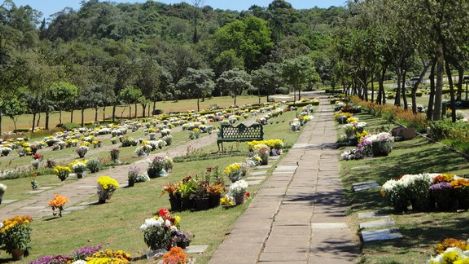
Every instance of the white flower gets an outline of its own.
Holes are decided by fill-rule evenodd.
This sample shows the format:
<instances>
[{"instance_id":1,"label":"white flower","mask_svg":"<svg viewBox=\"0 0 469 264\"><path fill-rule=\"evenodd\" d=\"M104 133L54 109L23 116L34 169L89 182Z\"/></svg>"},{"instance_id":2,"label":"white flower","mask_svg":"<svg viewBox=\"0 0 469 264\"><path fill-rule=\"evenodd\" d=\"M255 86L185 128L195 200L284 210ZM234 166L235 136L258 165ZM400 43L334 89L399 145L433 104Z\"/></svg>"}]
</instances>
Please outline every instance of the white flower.
<instances>
[{"instance_id":1,"label":"white flower","mask_svg":"<svg viewBox=\"0 0 469 264\"><path fill-rule=\"evenodd\" d=\"M71 264L84 264L88 263L84 260L78 260L76 261L75 261Z\"/></svg>"},{"instance_id":2,"label":"white flower","mask_svg":"<svg viewBox=\"0 0 469 264\"><path fill-rule=\"evenodd\" d=\"M166 219L164 223L166 227L171 227L172 224L171 221L167 220Z\"/></svg>"},{"instance_id":3,"label":"white flower","mask_svg":"<svg viewBox=\"0 0 469 264\"><path fill-rule=\"evenodd\" d=\"M244 180L239 180L231 185L229 189L229 193L234 196L234 195L238 194L245 193L248 187L248 183Z\"/></svg>"},{"instance_id":4,"label":"white flower","mask_svg":"<svg viewBox=\"0 0 469 264\"><path fill-rule=\"evenodd\" d=\"M160 217L158 219L152 218L146 219L144 224L142 225L141 225L140 229L143 231L151 227L159 227L163 225L164 224L164 220Z\"/></svg>"},{"instance_id":5,"label":"white flower","mask_svg":"<svg viewBox=\"0 0 469 264\"><path fill-rule=\"evenodd\" d=\"M5 191L7 190L7 186L4 184L0 183L0 191L6 192Z\"/></svg>"}]
</instances>

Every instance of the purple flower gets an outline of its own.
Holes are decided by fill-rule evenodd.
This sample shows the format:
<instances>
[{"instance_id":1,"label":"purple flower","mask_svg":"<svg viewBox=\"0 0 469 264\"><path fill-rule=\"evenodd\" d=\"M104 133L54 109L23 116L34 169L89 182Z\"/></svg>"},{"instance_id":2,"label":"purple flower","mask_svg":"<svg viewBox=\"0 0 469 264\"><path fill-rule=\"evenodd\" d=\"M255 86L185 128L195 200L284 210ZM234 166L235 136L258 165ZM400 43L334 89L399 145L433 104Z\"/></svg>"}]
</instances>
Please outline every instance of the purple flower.
<instances>
[{"instance_id":1,"label":"purple flower","mask_svg":"<svg viewBox=\"0 0 469 264\"><path fill-rule=\"evenodd\" d=\"M75 260L84 260L88 257L101 250L102 246L100 245L96 245L98 246L88 246L80 248L74 251L73 258Z\"/></svg>"},{"instance_id":2,"label":"purple flower","mask_svg":"<svg viewBox=\"0 0 469 264\"><path fill-rule=\"evenodd\" d=\"M437 183L430 186L430 190L431 192L435 192L442 191L451 190L452 188L451 184L447 182L439 182L441 183Z\"/></svg>"},{"instance_id":3,"label":"purple flower","mask_svg":"<svg viewBox=\"0 0 469 264\"><path fill-rule=\"evenodd\" d=\"M72 259L66 256L59 255L57 256L44 256L37 259L31 262L30 264L66 264Z\"/></svg>"}]
</instances>

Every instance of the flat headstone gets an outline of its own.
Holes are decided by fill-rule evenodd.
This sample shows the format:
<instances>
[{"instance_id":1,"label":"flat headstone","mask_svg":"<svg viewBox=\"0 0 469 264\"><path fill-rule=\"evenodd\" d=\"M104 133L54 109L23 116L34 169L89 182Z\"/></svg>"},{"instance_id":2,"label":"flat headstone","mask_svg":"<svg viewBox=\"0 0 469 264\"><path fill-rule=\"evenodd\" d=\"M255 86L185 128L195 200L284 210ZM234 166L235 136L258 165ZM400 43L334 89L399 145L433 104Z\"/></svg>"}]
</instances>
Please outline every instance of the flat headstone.
<instances>
[{"instance_id":1,"label":"flat headstone","mask_svg":"<svg viewBox=\"0 0 469 264\"><path fill-rule=\"evenodd\" d=\"M364 242L380 241L387 240L391 240L401 238L403 237L401 233L396 230L388 229L379 229L381 230L367 231L362 231L361 234Z\"/></svg>"},{"instance_id":2,"label":"flat headstone","mask_svg":"<svg viewBox=\"0 0 469 264\"><path fill-rule=\"evenodd\" d=\"M395 225L395 222L388 216L382 218L381 219L367 222L360 223L359 226L362 229L368 228L372 228L387 227Z\"/></svg>"},{"instance_id":3,"label":"flat headstone","mask_svg":"<svg viewBox=\"0 0 469 264\"><path fill-rule=\"evenodd\" d=\"M337 223L312 223L311 226L313 230L316 229L337 229L348 228L347 224L345 223L339 222Z\"/></svg>"},{"instance_id":4,"label":"flat headstone","mask_svg":"<svg viewBox=\"0 0 469 264\"><path fill-rule=\"evenodd\" d=\"M367 165L362 166L352 167L351 170L358 170L371 168L371 166Z\"/></svg>"},{"instance_id":5,"label":"flat headstone","mask_svg":"<svg viewBox=\"0 0 469 264\"><path fill-rule=\"evenodd\" d=\"M250 175L253 176L257 176L264 175L268 172L266 171L253 171L255 172L251 172Z\"/></svg>"},{"instance_id":6,"label":"flat headstone","mask_svg":"<svg viewBox=\"0 0 469 264\"><path fill-rule=\"evenodd\" d=\"M269 159L272 160L276 160L280 159L280 156L270 156Z\"/></svg>"},{"instance_id":7,"label":"flat headstone","mask_svg":"<svg viewBox=\"0 0 469 264\"><path fill-rule=\"evenodd\" d=\"M265 175L263 176L258 176L252 177L250 176L245 179L247 180L252 180L250 181L259 180L263 180L267 177Z\"/></svg>"},{"instance_id":8,"label":"flat headstone","mask_svg":"<svg viewBox=\"0 0 469 264\"><path fill-rule=\"evenodd\" d=\"M257 170L263 170L268 169L272 167L272 165L261 165L263 166L258 166L254 168Z\"/></svg>"},{"instance_id":9,"label":"flat headstone","mask_svg":"<svg viewBox=\"0 0 469 264\"><path fill-rule=\"evenodd\" d=\"M87 208L87 206L83 205L79 206L74 206L66 208L64 209L67 211L75 211L82 210Z\"/></svg>"},{"instance_id":10,"label":"flat headstone","mask_svg":"<svg viewBox=\"0 0 469 264\"><path fill-rule=\"evenodd\" d=\"M368 181L364 182L361 182L352 184L352 187L353 191L357 192L359 191L363 191L367 190L380 188L380 185L375 181Z\"/></svg>"},{"instance_id":11,"label":"flat headstone","mask_svg":"<svg viewBox=\"0 0 469 264\"><path fill-rule=\"evenodd\" d=\"M98 188L94 185L92 186L88 186L82 185L83 186L78 186L78 189L93 189Z\"/></svg>"},{"instance_id":12,"label":"flat headstone","mask_svg":"<svg viewBox=\"0 0 469 264\"><path fill-rule=\"evenodd\" d=\"M17 201L18 200L2 200L2 204L10 204Z\"/></svg>"},{"instance_id":13,"label":"flat headstone","mask_svg":"<svg viewBox=\"0 0 469 264\"><path fill-rule=\"evenodd\" d=\"M257 185L261 183L263 181L261 180L248 180L246 181L250 186L253 185Z\"/></svg>"},{"instance_id":14,"label":"flat headstone","mask_svg":"<svg viewBox=\"0 0 469 264\"><path fill-rule=\"evenodd\" d=\"M185 249L186 253L191 254L198 254L203 253L207 250L208 246L209 245L194 245L190 246Z\"/></svg>"},{"instance_id":15,"label":"flat headstone","mask_svg":"<svg viewBox=\"0 0 469 264\"><path fill-rule=\"evenodd\" d=\"M38 190L48 190L53 188L54 187L49 187L45 186L43 187L39 187Z\"/></svg>"},{"instance_id":16,"label":"flat headstone","mask_svg":"<svg viewBox=\"0 0 469 264\"><path fill-rule=\"evenodd\" d=\"M27 207L23 207L20 209L27 210L41 210L47 208L43 206L25 206Z\"/></svg>"},{"instance_id":17,"label":"flat headstone","mask_svg":"<svg viewBox=\"0 0 469 264\"><path fill-rule=\"evenodd\" d=\"M375 213L377 212L369 211L371 212L364 212L358 213L358 219L363 219L372 218L381 217Z\"/></svg>"},{"instance_id":18,"label":"flat headstone","mask_svg":"<svg viewBox=\"0 0 469 264\"><path fill-rule=\"evenodd\" d=\"M292 148L293 149L301 149L306 148L317 147L317 145L313 144L308 144L300 143L296 143L298 144L294 144Z\"/></svg>"},{"instance_id":19,"label":"flat headstone","mask_svg":"<svg viewBox=\"0 0 469 264\"><path fill-rule=\"evenodd\" d=\"M28 194L36 194L46 191L44 190L34 190L26 192Z\"/></svg>"},{"instance_id":20,"label":"flat headstone","mask_svg":"<svg viewBox=\"0 0 469 264\"><path fill-rule=\"evenodd\" d=\"M275 170L276 172L283 171L294 171L296 170L298 166L288 166L282 165L284 166L278 166Z\"/></svg>"}]
</instances>

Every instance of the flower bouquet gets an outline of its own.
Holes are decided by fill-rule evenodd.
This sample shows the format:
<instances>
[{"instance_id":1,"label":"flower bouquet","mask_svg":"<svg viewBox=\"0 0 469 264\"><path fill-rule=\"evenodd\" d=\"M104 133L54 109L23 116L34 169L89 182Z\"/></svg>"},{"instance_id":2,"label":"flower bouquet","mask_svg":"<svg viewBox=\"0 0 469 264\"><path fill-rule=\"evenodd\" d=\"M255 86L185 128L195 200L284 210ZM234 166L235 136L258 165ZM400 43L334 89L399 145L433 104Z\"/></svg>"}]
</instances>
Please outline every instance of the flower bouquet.
<instances>
[{"instance_id":1,"label":"flower bouquet","mask_svg":"<svg viewBox=\"0 0 469 264\"><path fill-rule=\"evenodd\" d=\"M430 258L427 262L429 264L459 264L459 263L463 264L469 262L469 241L459 240L450 238L443 241L436 246L435 250L438 255Z\"/></svg>"},{"instance_id":2,"label":"flower bouquet","mask_svg":"<svg viewBox=\"0 0 469 264\"><path fill-rule=\"evenodd\" d=\"M454 189L450 183L445 181L435 183L430 186L430 194L431 196L434 200L436 204L437 209L441 210L442 211L447 211L455 209L457 205L457 200L454 194Z\"/></svg>"},{"instance_id":3,"label":"flower bouquet","mask_svg":"<svg viewBox=\"0 0 469 264\"><path fill-rule=\"evenodd\" d=\"M101 204L105 203L106 201L110 199L115 190L119 189L119 183L114 179L108 176L102 176L97 179L98 187L97 185L99 200L98 202Z\"/></svg>"},{"instance_id":4,"label":"flower bouquet","mask_svg":"<svg viewBox=\"0 0 469 264\"><path fill-rule=\"evenodd\" d=\"M243 180L240 180L230 185L228 193L228 196L230 196L233 198L235 205L239 205L244 203L245 199L246 192L248 187L248 183L247 182Z\"/></svg>"},{"instance_id":5,"label":"flower bouquet","mask_svg":"<svg viewBox=\"0 0 469 264\"><path fill-rule=\"evenodd\" d=\"M100 168L101 170L101 162L98 160L90 160L86 162L86 166L88 170L89 169L91 173L94 173L99 172Z\"/></svg>"},{"instance_id":6,"label":"flower bouquet","mask_svg":"<svg viewBox=\"0 0 469 264\"><path fill-rule=\"evenodd\" d=\"M74 173L76 173L78 179L84 178L83 177L86 171L87 167L87 162L85 161L74 161L68 166L71 167Z\"/></svg>"},{"instance_id":7,"label":"flower bouquet","mask_svg":"<svg viewBox=\"0 0 469 264\"><path fill-rule=\"evenodd\" d=\"M62 195L57 195L59 194L55 195L54 199L50 200L48 203L48 205L52 208L53 214L53 216L57 216L62 217L62 213L64 205L70 200L66 197Z\"/></svg>"},{"instance_id":8,"label":"flower bouquet","mask_svg":"<svg viewBox=\"0 0 469 264\"><path fill-rule=\"evenodd\" d=\"M212 208L217 207L220 205L220 199L223 192L225 192L225 186L223 183L219 182L214 184L209 185L207 190L209 194L210 203L210 207Z\"/></svg>"},{"instance_id":9,"label":"flower bouquet","mask_svg":"<svg viewBox=\"0 0 469 264\"><path fill-rule=\"evenodd\" d=\"M387 200L389 204L391 204L396 212L401 212L406 211L410 201L407 195L408 192L401 182L397 180L391 179L392 180L388 180L385 184L384 183L381 189L381 195Z\"/></svg>"},{"instance_id":10,"label":"flower bouquet","mask_svg":"<svg viewBox=\"0 0 469 264\"><path fill-rule=\"evenodd\" d=\"M162 194L167 193L168 193L171 207L171 211L180 211L181 209L181 199L182 199L181 195L178 191L180 183L181 182L176 182L178 183L170 183L163 186L163 189Z\"/></svg>"},{"instance_id":11,"label":"flower bouquet","mask_svg":"<svg viewBox=\"0 0 469 264\"><path fill-rule=\"evenodd\" d=\"M111 263L114 264L126 264L130 263L131 259L131 255L122 250L113 251L108 249L109 250L98 251L100 252L95 253L86 259L86 263L91 264Z\"/></svg>"},{"instance_id":12,"label":"flower bouquet","mask_svg":"<svg viewBox=\"0 0 469 264\"><path fill-rule=\"evenodd\" d=\"M55 166L54 168L54 172L58 177L61 181L65 181L68 177L72 170L67 166Z\"/></svg>"},{"instance_id":13,"label":"flower bouquet","mask_svg":"<svg viewBox=\"0 0 469 264\"><path fill-rule=\"evenodd\" d=\"M290 127L293 132L300 131L301 127L301 124L299 119L298 118L294 118L296 119L292 119L294 120L290 122Z\"/></svg>"},{"instance_id":14,"label":"flower bouquet","mask_svg":"<svg viewBox=\"0 0 469 264\"><path fill-rule=\"evenodd\" d=\"M83 145L81 146L80 146L76 148L76 152L80 158L84 158L89 149L90 148L84 145Z\"/></svg>"},{"instance_id":15,"label":"flower bouquet","mask_svg":"<svg viewBox=\"0 0 469 264\"><path fill-rule=\"evenodd\" d=\"M363 140L371 142L371 145L373 156L387 156L392 150L392 144L394 141L394 139L390 133L385 132L365 137Z\"/></svg>"},{"instance_id":16,"label":"flower bouquet","mask_svg":"<svg viewBox=\"0 0 469 264\"><path fill-rule=\"evenodd\" d=\"M246 171L241 163L233 163L229 165L224 169L224 174L228 177L229 177L232 182L235 182L239 180L246 175Z\"/></svg>"},{"instance_id":17,"label":"flower bouquet","mask_svg":"<svg viewBox=\"0 0 469 264\"><path fill-rule=\"evenodd\" d=\"M7 253L11 254L14 260L20 260L25 254L29 250L31 241L31 234L32 230L30 224L32 222L32 218L29 216L18 216L5 220L4 220L0 229L0 240L4 246L4 248L7 252Z\"/></svg>"},{"instance_id":18,"label":"flower bouquet","mask_svg":"<svg viewBox=\"0 0 469 264\"><path fill-rule=\"evenodd\" d=\"M463 178L458 178L460 179L455 179L450 182L450 183L453 188L455 192L455 196L457 197L459 206L459 209L469 209L469 179Z\"/></svg>"},{"instance_id":19,"label":"flower bouquet","mask_svg":"<svg viewBox=\"0 0 469 264\"><path fill-rule=\"evenodd\" d=\"M113 163L119 163L119 160L120 150L116 148L110 151L111 161L112 159Z\"/></svg>"},{"instance_id":20,"label":"flower bouquet","mask_svg":"<svg viewBox=\"0 0 469 264\"><path fill-rule=\"evenodd\" d=\"M173 162L171 158L168 157L156 156L153 160L149 165L147 172L149 177L151 178L162 177L167 176L169 171L171 170L173 166Z\"/></svg>"},{"instance_id":21,"label":"flower bouquet","mask_svg":"<svg viewBox=\"0 0 469 264\"><path fill-rule=\"evenodd\" d=\"M167 209L160 209L156 216L145 220L144 224L142 224L140 228L144 235L144 240L148 247L152 250L169 250L173 245L173 240L174 236L178 234L179 228L180 217L177 216L173 217ZM191 241L187 238L184 242L188 245ZM180 237L182 235L179 233Z\"/></svg>"},{"instance_id":22,"label":"flower bouquet","mask_svg":"<svg viewBox=\"0 0 469 264\"><path fill-rule=\"evenodd\" d=\"M2 203L3 197L5 193L6 189L7 191L7 186L4 184L0 183L0 204Z\"/></svg>"},{"instance_id":23,"label":"flower bouquet","mask_svg":"<svg viewBox=\"0 0 469 264\"><path fill-rule=\"evenodd\" d=\"M263 144L259 144L254 147L254 149L256 153L261 159L261 165L268 165L268 160L270 152L270 149L267 145Z\"/></svg>"},{"instance_id":24,"label":"flower bouquet","mask_svg":"<svg viewBox=\"0 0 469 264\"><path fill-rule=\"evenodd\" d=\"M178 247L172 247L170 250L170 251L163 255L163 257L162 264L184 264L188 263L188 257L187 255L182 248Z\"/></svg>"}]
</instances>

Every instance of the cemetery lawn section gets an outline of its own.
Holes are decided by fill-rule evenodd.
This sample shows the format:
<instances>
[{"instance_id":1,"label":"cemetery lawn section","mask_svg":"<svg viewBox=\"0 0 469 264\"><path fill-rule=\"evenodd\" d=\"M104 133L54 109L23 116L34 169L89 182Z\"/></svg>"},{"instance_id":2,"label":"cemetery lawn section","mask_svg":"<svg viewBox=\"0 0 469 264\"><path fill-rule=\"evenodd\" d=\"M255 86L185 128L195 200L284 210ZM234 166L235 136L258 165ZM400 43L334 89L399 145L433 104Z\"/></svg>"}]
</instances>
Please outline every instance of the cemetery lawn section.
<instances>
[{"instance_id":1,"label":"cemetery lawn section","mask_svg":"<svg viewBox=\"0 0 469 264\"><path fill-rule=\"evenodd\" d=\"M350 212L356 222L354 226L358 228L357 212L374 211L381 214L390 215L404 238L382 242L374 242L363 244L361 263L421 263L434 253L434 246L445 238L451 237L464 239L469 236L469 211L455 212L410 212L399 214L394 213L391 207L386 204L384 199L380 194L379 190L359 192L351 192L352 183L374 180L381 185L390 179L407 174L416 174L426 172L451 173L462 176L469 176L469 161L457 153L439 144L430 142L420 136L411 140L394 143L393 151L387 157L367 158L359 160L341 161L341 175L351 207ZM387 131L396 126L388 123L383 119L362 113L356 115L359 120L368 124L367 130L373 134L382 131ZM338 135L343 134L341 128Z\"/></svg>"},{"instance_id":2,"label":"cemetery lawn section","mask_svg":"<svg viewBox=\"0 0 469 264\"><path fill-rule=\"evenodd\" d=\"M246 159L247 143L225 143L226 153L216 153L217 148L216 144L211 144L197 151L190 152L180 158L176 158L173 171L166 177L153 179L149 182L136 184L134 188L121 188L117 190L109 202L99 205L91 205L82 210L74 211L59 218L46 217L42 219L35 219L32 223L33 230L31 255L24 260L28 262L44 255L69 254L75 249L84 246L101 245L105 248L122 249L128 252L134 257L140 257L147 253L148 249L143 239L143 234L140 228L145 219L150 217L161 208L170 208L167 194L162 194L163 185L181 180L187 176L203 175L207 167L218 167L221 173L226 166L234 162L242 162ZM208 249L202 254L194 255L198 263L208 263L213 253L229 232L233 224L249 205L250 200L244 204L227 210L221 206L205 211L186 211L173 213L181 217L181 229L191 232L195 236L190 245L208 245ZM296 111L288 111L278 117L268 120L268 124L264 126L265 139L276 138L283 139L286 147L285 152L295 143L300 133L291 131L289 123L296 115ZM251 185L248 189L251 195L255 195L261 185ZM29 187L28 180L23 178L12 180ZM267 176L271 175L277 161L269 161L273 166L267 170ZM97 201L97 196L92 196L85 204L91 204ZM53 178L52 182L59 182L55 175L42 176ZM131 263L150 263L146 259ZM224 175L224 183L230 183L229 179Z\"/></svg>"}]
</instances>

